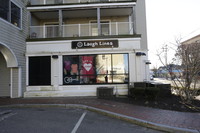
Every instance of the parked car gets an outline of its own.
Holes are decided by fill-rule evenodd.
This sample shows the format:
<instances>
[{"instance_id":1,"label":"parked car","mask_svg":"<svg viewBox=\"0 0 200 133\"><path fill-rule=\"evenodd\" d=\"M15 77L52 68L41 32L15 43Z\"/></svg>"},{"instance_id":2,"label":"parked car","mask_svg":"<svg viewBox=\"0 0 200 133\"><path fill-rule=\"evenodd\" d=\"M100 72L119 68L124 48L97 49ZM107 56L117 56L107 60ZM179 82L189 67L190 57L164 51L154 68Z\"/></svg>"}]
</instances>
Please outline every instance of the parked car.
<instances>
[{"instance_id":1,"label":"parked car","mask_svg":"<svg viewBox=\"0 0 200 133\"><path fill-rule=\"evenodd\" d=\"M154 80L154 79L153 75L150 75L150 80Z\"/></svg>"}]
</instances>

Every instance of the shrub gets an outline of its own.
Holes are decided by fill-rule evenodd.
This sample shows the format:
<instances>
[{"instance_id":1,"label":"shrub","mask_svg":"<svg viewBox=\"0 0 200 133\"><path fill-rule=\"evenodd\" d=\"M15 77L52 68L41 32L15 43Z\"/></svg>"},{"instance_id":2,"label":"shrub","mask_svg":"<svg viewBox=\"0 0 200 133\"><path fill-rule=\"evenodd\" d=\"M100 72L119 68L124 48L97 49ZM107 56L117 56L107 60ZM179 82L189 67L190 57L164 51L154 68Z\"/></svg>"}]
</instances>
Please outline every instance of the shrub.
<instances>
[{"instance_id":1,"label":"shrub","mask_svg":"<svg viewBox=\"0 0 200 133\"><path fill-rule=\"evenodd\" d=\"M150 100L155 100L157 97L159 93L160 89L156 87L147 87L145 91L146 98Z\"/></svg>"},{"instance_id":2,"label":"shrub","mask_svg":"<svg viewBox=\"0 0 200 133\"><path fill-rule=\"evenodd\" d=\"M131 96L137 98L144 97L145 93L145 87L134 87L136 88L132 88L131 91Z\"/></svg>"}]
</instances>

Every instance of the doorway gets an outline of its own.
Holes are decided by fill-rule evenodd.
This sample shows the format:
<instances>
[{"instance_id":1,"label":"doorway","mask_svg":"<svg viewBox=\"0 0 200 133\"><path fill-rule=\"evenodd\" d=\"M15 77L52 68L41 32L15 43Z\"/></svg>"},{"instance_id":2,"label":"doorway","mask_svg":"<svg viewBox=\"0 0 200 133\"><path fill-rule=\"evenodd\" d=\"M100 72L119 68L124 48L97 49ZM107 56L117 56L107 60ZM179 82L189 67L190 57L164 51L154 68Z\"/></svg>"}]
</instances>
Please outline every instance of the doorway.
<instances>
[{"instance_id":1,"label":"doorway","mask_svg":"<svg viewBox=\"0 0 200 133\"><path fill-rule=\"evenodd\" d=\"M0 51L0 63L1 61L0 66L0 97L10 97L10 67L9 69L6 65L6 61L2 53Z\"/></svg>"}]
</instances>

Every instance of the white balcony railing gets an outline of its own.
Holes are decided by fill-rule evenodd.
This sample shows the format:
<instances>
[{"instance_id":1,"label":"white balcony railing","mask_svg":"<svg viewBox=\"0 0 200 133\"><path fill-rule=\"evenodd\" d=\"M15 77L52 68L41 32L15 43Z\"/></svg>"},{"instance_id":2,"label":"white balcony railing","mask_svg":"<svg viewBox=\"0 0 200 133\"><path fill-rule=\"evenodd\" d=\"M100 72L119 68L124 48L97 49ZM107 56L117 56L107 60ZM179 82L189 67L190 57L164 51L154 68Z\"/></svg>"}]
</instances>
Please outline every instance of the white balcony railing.
<instances>
[{"instance_id":1,"label":"white balcony railing","mask_svg":"<svg viewBox=\"0 0 200 133\"><path fill-rule=\"evenodd\" d=\"M53 4L65 4L80 3L86 3L101 2L112 2L116 1L116 2L120 1L124 2L125 1L134 1L132 0L29 0L31 5L38 5Z\"/></svg>"},{"instance_id":2,"label":"white balcony railing","mask_svg":"<svg viewBox=\"0 0 200 133\"><path fill-rule=\"evenodd\" d=\"M74 24L62 25L60 28L59 25L53 25L35 26L30 26L30 38L46 38L65 37L74 37L93 36L97 36L116 35L131 35L134 33L133 28L133 23L125 22L115 22L111 23L101 23L100 25L101 29L100 30L101 34L99 34L98 26L97 23L83 24Z\"/></svg>"}]
</instances>

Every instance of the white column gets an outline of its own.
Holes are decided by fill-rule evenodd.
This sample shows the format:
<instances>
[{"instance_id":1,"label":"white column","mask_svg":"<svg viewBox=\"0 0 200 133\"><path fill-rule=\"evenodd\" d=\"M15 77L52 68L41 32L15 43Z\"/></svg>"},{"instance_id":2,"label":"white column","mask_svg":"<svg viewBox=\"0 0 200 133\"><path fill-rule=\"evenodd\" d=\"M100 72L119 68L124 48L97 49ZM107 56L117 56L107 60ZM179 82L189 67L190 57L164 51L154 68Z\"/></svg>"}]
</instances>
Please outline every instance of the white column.
<instances>
[{"instance_id":1,"label":"white column","mask_svg":"<svg viewBox=\"0 0 200 133\"><path fill-rule=\"evenodd\" d=\"M57 65L59 69L59 73L58 74L59 78L58 76L59 80L59 85L63 85L63 68L64 70L63 65L63 56L61 55L59 55L58 61L58 65Z\"/></svg>"},{"instance_id":2,"label":"white column","mask_svg":"<svg viewBox=\"0 0 200 133\"><path fill-rule=\"evenodd\" d=\"M130 53L129 54L129 82L135 82L137 78L136 71L137 73L136 65L136 61L135 54L136 53L132 52Z\"/></svg>"},{"instance_id":3,"label":"white column","mask_svg":"<svg viewBox=\"0 0 200 133\"><path fill-rule=\"evenodd\" d=\"M22 85L22 69L23 68L19 67L18 72L18 97L22 97L23 96L22 92L23 94Z\"/></svg>"},{"instance_id":4,"label":"white column","mask_svg":"<svg viewBox=\"0 0 200 133\"><path fill-rule=\"evenodd\" d=\"M10 97L13 98L13 68L11 68L10 71Z\"/></svg>"},{"instance_id":5,"label":"white column","mask_svg":"<svg viewBox=\"0 0 200 133\"><path fill-rule=\"evenodd\" d=\"M56 90L58 89L59 83L59 68L60 70L58 63L59 65L59 59L57 58L51 58L51 84L53 85L53 89Z\"/></svg>"}]
</instances>

